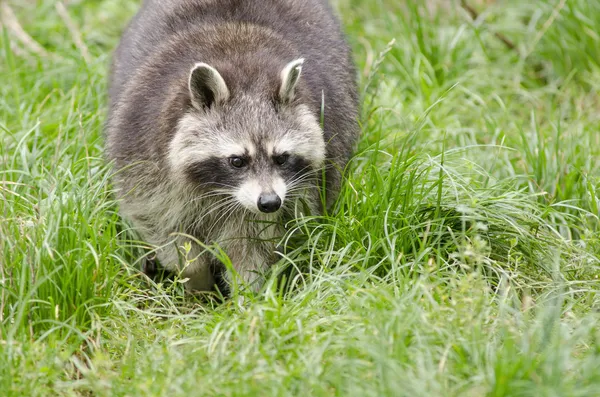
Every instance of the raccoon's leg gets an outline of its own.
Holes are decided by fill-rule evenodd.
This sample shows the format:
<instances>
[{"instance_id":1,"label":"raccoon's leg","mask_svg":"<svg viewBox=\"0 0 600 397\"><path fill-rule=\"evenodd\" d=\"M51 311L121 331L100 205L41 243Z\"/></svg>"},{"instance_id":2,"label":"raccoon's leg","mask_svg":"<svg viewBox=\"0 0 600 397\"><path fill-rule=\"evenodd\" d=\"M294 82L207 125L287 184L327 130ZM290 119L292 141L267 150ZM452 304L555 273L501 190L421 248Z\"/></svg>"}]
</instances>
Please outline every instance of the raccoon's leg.
<instances>
[{"instance_id":1,"label":"raccoon's leg","mask_svg":"<svg viewBox=\"0 0 600 397\"><path fill-rule=\"evenodd\" d=\"M155 282L161 282L167 279L173 279L174 274L159 264L155 256L150 257L143 258L142 268L142 272L149 278Z\"/></svg>"},{"instance_id":2,"label":"raccoon's leg","mask_svg":"<svg viewBox=\"0 0 600 397\"><path fill-rule=\"evenodd\" d=\"M211 261L212 274L215 281L215 285L218 292L224 297L229 297L231 293L230 282L228 278L228 273L226 267L214 257Z\"/></svg>"},{"instance_id":3,"label":"raccoon's leg","mask_svg":"<svg viewBox=\"0 0 600 397\"><path fill-rule=\"evenodd\" d=\"M174 241L170 240L170 242L162 247L157 253L158 258L161 264L168 270L176 273L181 271L181 277L190 279L185 284L186 289L190 292L204 292L214 290L215 282L210 264L208 255L204 251L199 245L187 238L183 237L177 237ZM190 244L190 249L186 256L182 247L189 242Z\"/></svg>"},{"instance_id":4,"label":"raccoon's leg","mask_svg":"<svg viewBox=\"0 0 600 397\"><path fill-rule=\"evenodd\" d=\"M254 242L247 244L228 244L226 250L233 267L243 283L247 285L253 292L258 292L264 284L265 278L265 274L274 262L275 257L274 253L275 249L275 245L270 242ZM232 281L232 276L230 272L223 272L222 277L227 284L231 285Z\"/></svg>"}]
</instances>

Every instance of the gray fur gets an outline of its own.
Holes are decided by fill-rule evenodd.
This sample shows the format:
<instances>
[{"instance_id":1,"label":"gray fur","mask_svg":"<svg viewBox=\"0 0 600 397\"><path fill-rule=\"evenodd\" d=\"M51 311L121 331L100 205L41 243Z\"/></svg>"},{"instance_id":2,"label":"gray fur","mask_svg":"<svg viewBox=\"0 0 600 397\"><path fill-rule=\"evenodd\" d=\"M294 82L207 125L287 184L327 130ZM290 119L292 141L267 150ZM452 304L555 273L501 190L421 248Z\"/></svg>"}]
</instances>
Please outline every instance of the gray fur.
<instances>
[{"instance_id":1,"label":"gray fur","mask_svg":"<svg viewBox=\"0 0 600 397\"><path fill-rule=\"evenodd\" d=\"M331 204L338 194L341 178L339 170L345 167L358 137L357 110L358 104L354 66L338 22L324 0L146 0L126 30L114 55L109 89L110 103L106 132L106 155L116 166L114 181L121 203L121 212L148 242L159 246L158 259L167 269L181 269L180 248L193 237L204 244L217 243L229 257L236 271L256 289L260 284L260 275L275 259L275 242L283 234L282 223L300 197L306 200L315 213L321 210L317 189L322 168L326 166L327 205ZM210 290L213 286L216 260L193 242L183 274L190 279L187 285L190 290ZM252 201L261 193L282 195L282 209L273 213L261 213ZM233 167L233 157L245 158L242 168ZM322 129L320 124L322 105L324 110Z\"/></svg>"}]
</instances>

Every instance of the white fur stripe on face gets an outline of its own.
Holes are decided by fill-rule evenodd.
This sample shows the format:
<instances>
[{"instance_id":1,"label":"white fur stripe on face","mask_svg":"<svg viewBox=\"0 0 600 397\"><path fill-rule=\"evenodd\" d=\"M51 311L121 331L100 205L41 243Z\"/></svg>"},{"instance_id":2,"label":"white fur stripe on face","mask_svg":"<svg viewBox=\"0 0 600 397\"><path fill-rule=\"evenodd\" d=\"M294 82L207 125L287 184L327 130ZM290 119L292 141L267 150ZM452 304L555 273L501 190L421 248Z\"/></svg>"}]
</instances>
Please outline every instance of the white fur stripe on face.
<instances>
[{"instance_id":1,"label":"white fur stripe on face","mask_svg":"<svg viewBox=\"0 0 600 397\"><path fill-rule=\"evenodd\" d=\"M258 181L253 179L248 181L244 182L235 193L235 197L239 203L243 205L247 210L258 213L260 212L257 206L258 199L263 190Z\"/></svg>"},{"instance_id":2,"label":"white fur stripe on face","mask_svg":"<svg viewBox=\"0 0 600 397\"><path fill-rule=\"evenodd\" d=\"M284 203L287 191L287 186L285 182L281 177L277 176L273 182L272 187L273 191L278 195L281 200L282 204Z\"/></svg>"},{"instance_id":3,"label":"white fur stripe on face","mask_svg":"<svg viewBox=\"0 0 600 397\"><path fill-rule=\"evenodd\" d=\"M323 139L323 132L315 117L305 105L299 105L294 112L297 120L302 129L301 131L291 131L279 137L276 141L267 143L267 149L273 152L269 154L280 154L285 152L297 155L312 163L314 166L319 167L323 162L325 158L325 143Z\"/></svg>"},{"instance_id":4,"label":"white fur stripe on face","mask_svg":"<svg viewBox=\"0 0 600 397\"><path fill-rule=\"evenodd\" d=\"M197 131L204 129L209 130L202 118L192 114L186 114L179 122L178 129L169 145L168 158L171 169L175 172L181 172L187 167L194 163L210 159L212 157L218 157L225 158L233 156L242 156L248 151L252 156L252 151L256 152L256 148L250 142L244 143L237 142L223 134L202 134Z\"/></svg>"}]
</instances>

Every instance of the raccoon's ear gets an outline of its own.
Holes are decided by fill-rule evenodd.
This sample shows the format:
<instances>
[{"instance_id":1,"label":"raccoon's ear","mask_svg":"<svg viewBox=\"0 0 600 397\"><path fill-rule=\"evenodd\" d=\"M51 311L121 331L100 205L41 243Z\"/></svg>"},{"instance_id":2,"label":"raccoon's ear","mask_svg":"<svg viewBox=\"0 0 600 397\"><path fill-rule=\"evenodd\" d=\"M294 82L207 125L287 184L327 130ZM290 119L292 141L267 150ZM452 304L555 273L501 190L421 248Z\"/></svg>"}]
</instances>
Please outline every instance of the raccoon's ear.
<instances>
[{"instance_id":1,"label":"raccoon's ear","mask_svg":"<svg viewBox=\"0 0 600 397\"><path fill-rule=\"evenodd\" d=\"M230 93L225 81L217 70L211 66L205 63L196 63L190 73L188 86L192 103L198 109L208 108L215 104L221 104L228 100Z\"/></svg>"},{"instance_id":2,"label":"raccoon's ear","mask_svg":"<svg viewBox=\"0 0 600 397\"><path fill-rule=\"evenodd\" d=\"M304 60L303 58L299 58L287 64L283 69L280 76L281 78L281 86L279 92L279 98L282 103L290 103L294 99L295 93L295 89L299 80L301 73L302 67Z\"/></svg>"}]
</instances>

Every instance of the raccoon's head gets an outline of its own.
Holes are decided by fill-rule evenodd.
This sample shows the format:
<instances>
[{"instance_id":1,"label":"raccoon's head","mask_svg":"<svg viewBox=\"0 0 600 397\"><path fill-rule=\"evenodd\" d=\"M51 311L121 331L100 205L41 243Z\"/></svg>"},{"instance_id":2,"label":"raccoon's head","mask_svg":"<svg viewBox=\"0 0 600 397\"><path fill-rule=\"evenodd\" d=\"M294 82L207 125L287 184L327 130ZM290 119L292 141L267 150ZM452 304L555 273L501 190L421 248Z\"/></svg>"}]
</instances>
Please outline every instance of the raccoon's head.
<instances>
[{"instance_id":1,"label":"raccoon's head","mask_svg":"<svg viewBox=\"0 0 600 397\"><path fill-rule=\"evenodd\" d=\"M190 70L188 86L191 103L190 110L180 119L177 130L169 146L169 161L171 170L181 182L197 187L199 194L228 196L249 211L256 213L275 213L293 197L297 197L306 185L314 182L325 158L325 142L318 120L298 95L303 59L298 59L285 65L277 76L265 77L264 84L257 82L261 90L241 89L239 83L233 94L225 80L216 68L204 63L198 63ZM277 81L277 87L264 88ZM244 87L252 86L253 82L245 82Z\"/></svg>"}]
</instances>

